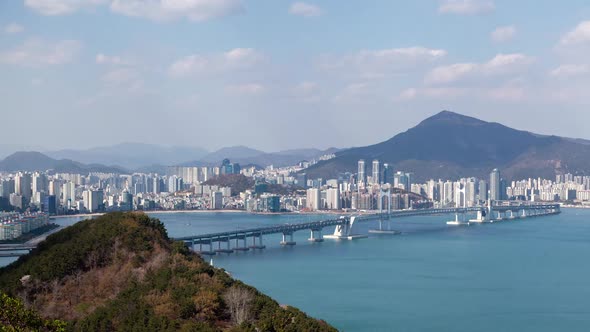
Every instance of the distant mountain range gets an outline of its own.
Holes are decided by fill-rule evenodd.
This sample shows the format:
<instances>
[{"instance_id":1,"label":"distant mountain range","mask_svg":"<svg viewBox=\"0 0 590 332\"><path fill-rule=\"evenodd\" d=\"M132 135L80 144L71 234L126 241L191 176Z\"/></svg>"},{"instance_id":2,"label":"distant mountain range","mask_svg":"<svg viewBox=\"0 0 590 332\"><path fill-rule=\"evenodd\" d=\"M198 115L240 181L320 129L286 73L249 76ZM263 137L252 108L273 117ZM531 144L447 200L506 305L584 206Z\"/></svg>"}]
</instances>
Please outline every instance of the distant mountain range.
<instances>
[{"instance_id":1,"label":"distant mountain range","mask_svg":"<svg viewBox=\"0 0 590 332\"><path fill-rule=\"evenodd\" d=\"M0 171L15 171L19 170L28 171L53 169L59 172L103 172L126 173L135 171L148 173L152 172L161 174L166 172L166 167L173 165L196 166L215 166L220 165L223 159L228 158L233 162L237 162L243 165L256 165L262 167L270 165L281 166L293 165L303 160L312 159L338 150L333 148L327 150L311 149L289 150L272 153L268 153L243 146L228 147L209 153L204 149L192 147L168 147L139 143L124 143L112 146L99 147L86 150L64 150L44 152L33 152L19 151L10 155L0 162Z\"/></svg>"},{"instance_id":2,"label":"distant mountain range","mask_svg":"<svg viewBox=\"0 0 590 332\"><path fill-rule=\"evenodd\" d=\"M82 174L90 172L119 173L123 173L127 172L125 169L114 166L106 166L99 164L84 164L67 159L53 159L39 152L27 152L21 151L13 154L0 161L0 171L38 171L53 170L62 173L78 173Z\"/></svg>"},{"instance_id":3,"label":"distant mountain range","mask_svg":"<svg viewBox=\"0 0 590 332\"><path fill-rule=\"evenodd\" d=\"M541 135L510 128L500 124L489 122L447 111L443 111L423 121L416 126L385 141L374 145L343 150L336 153L336 158L318 163L307 170L308 177L331 178L342 172L357 172L357 161L365 158L369 175L372 160L376 159L391 164L394 169L413 172L417 181L424 181L430 179L456 179L461 177L474 176L486 178L493 168L500 168L505 179L518 179L539 176L552 179L556 173L590 174L590 143L586 140Z\"/></svg>"},{"instance_id":4,"label":"distant mountain range","mask_svg":"<svg viewBox=\"0 0 590 332\"><path fill-rule=\"evenodd\" d=\"M500 124L489 122L447 111L443 111L423 121L416 126L383 142L368 146L341 150L332 148L326 150L312 149L289 150L270 153L242 146L227 147L210 153L198 147L167 147L138 143L126 143L108 147L102 147L85 150L65 150L42 153L36 152L16 152L0 162L0 169L5 171L54 169L59 172L113 172L122 173L135 171L164 173L169 165L200 166L219 165L224 158L244 165L255 165L263 167L270 165L281 166L293 165L303 160L310 160L326 154L334 153L336 157L330 160L322 161L306 170L309 178L333 178L344 172L356 173L358 159L365 159L369 175L373 158L392 165L393 169L413 172L415 180L422 181L430 179L454 179L470 176L486 178L493 168L500 168L505 179L519 179L533 177L553 178L556 173L590 174L590 140L542 135L510 128Z\"/></svg>"},{"instance_id":5,"label":"distant mountain range","mask_svg":"<svg viewBox=\"0 0 590 332\"><path fill-rule=\"evenodd\" d=\"M173 146L169 147L150 144L138 143L123 143L118 145L98 147L85 150L74 150L70 149L64 150L43 152L48 156L57 159L68 159L75 160L82 163L98 163L110 165L116 165L128 169L135 169L151 165L173 165L184 162L188 160L200 158L209 153L204 149L196 147Z\"/></svg>"}]
</instances>

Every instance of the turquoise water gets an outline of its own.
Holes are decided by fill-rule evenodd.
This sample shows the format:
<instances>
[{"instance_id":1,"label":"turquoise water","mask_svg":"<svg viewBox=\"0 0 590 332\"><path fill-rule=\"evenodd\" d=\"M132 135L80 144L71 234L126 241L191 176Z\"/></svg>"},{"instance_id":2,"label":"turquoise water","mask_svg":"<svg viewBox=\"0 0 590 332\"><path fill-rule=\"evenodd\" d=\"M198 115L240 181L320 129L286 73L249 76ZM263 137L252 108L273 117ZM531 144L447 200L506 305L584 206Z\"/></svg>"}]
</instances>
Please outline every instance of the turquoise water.
<instances>
[{"instance_id":1,"label":"turquoise water","mask_svg":"<svg viewBox=\"0 0 590 332\"><path fill-rule=\"evenodd\" d=\"M451 216L418 217L399 219L394 227L404 232L400 236L377 236L351 241L326 241L322 243L307 243L308 232L295 233L296 247L279 247L280 236L264 236L266 250L214 256L214 265L224 268L237 278L256 287L281 303L295 306L315 317L322 318L343 331L590 331L590 240L590 210L564 210L561 215L462 227L451 227L444 224ZM164 222L171 237L325 218L317 215L262 215L201 213L195 214L152 214ZM367 229L376 225L369 223L362 226ZM326 229L323 234L333 231Z\"/></svg>"},{"instance_id":2,"label":"turquoise water","mask_svg":"<svg viewBox=\"0 0 590 332\"><path fill-rule=\"evenodd\" d=\"M278 247L279 237L265 237L266 251L214 256L214 265L225 268L235 277L258 288L281 303L296 306L311 315L324 319L343 331L590 331L590 239L590 210L565 210L562 215L465 227L452 227L444 225L445 218L440 216L406 218L396 222L396 228L405 232L397 236L379 236L352 241L329 241L311 244L306 242L307 232L296 233L297 246L291 248ZM200 215L158 215L166 224L171 236L185 235L201 228L205 232L228 230L236 227L255 226L273 222L292 222L294 216Z\"/></svg>"}]
</instances>

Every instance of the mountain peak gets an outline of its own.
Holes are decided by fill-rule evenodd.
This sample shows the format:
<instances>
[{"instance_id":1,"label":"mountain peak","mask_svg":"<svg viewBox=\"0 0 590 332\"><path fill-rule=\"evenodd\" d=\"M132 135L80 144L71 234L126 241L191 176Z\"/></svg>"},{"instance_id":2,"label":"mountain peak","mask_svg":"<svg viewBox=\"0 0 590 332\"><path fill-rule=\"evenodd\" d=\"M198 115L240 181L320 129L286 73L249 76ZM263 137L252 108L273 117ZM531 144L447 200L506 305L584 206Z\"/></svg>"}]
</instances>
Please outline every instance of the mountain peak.
<instances>
[{"instance_id":1,"label":"mountain peak","mask_svg":"<svg viewBox=\"0 0 590 332\"><path fill-rule=\"evenodd\" d=\"M487 122L480 120L476 118L445 110L444 110L420 122L419 126L438 124L443 124L466 125L479 125L487 123Z\"/></svg>"}]
</instances>

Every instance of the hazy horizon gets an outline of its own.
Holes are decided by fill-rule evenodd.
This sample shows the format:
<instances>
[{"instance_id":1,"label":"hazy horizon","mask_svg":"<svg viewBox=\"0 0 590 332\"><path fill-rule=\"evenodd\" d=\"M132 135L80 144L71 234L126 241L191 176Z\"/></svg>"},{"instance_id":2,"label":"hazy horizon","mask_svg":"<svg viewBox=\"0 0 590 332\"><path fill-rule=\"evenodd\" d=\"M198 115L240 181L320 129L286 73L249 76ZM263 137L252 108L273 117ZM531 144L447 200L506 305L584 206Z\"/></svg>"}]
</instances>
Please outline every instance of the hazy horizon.
<instances>
[{"instance_id":1,"label":"hazy horizon","mask_svg":"<svg viewBox=\"0 0 590 332\"><path fill-rule=\"evenodd\" d=\"M434 0L406 3L387 1L364 2L209 0L169 1L103 0L21 0L0 2L0 104L4 126L0 132L0 144L40 150L83 149L133 142L171 146L201 147L211 152L223 147L242 145L267 152L293 149L365 146L386 140L444 109L538 134L590 139L584 124L590 119L590 96L584 91L590 80L590 61L586 55L590 48L590 4L579 0L559 4L549 1L463 0Z\"/></svg>"}]
</instances>

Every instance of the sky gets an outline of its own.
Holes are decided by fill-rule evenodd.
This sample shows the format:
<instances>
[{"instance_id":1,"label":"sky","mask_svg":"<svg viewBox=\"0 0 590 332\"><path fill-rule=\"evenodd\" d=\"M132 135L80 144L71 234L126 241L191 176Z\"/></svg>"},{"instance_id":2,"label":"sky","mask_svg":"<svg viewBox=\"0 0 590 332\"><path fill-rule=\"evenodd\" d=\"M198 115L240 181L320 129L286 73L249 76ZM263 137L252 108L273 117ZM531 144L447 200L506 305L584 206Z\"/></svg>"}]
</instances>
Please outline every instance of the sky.
<instances>
[{"instance_id":1,"label":"sky","mask_svg":"<svg viewBox=\"0 0 590 332\"><path fill-rule=\"evenodd\" d=\"M245 145L266 151L314 147L319 148L361 146L380 142L400 133L444 109L533 132L590 139L590 92L590 3L586 0L551 1L535 0L419 0L415 1L371 0L360 1L200 0L0 0L0 145L31 146L49 149L75 148L80 149L126 142L194 146L213 150L226 146Z\"/></svg>"}]
</instances>

